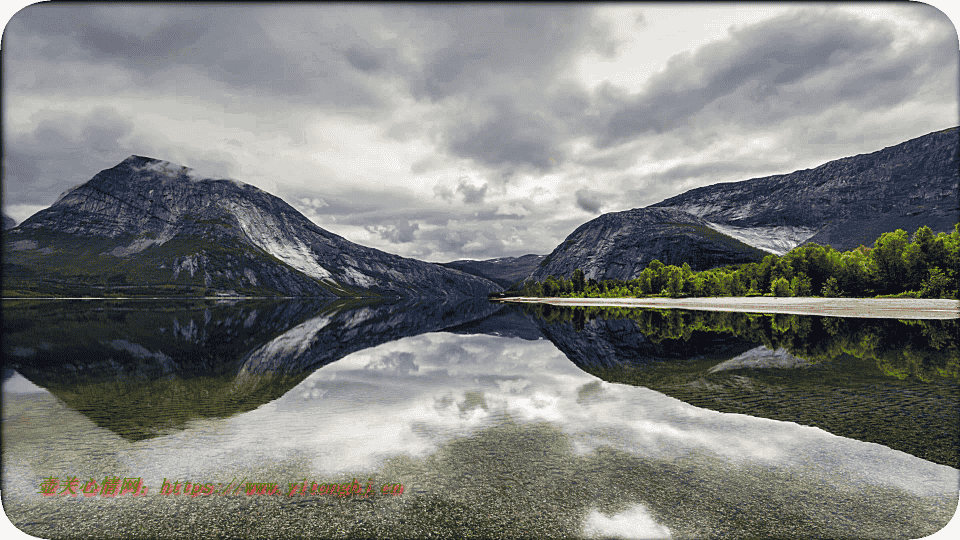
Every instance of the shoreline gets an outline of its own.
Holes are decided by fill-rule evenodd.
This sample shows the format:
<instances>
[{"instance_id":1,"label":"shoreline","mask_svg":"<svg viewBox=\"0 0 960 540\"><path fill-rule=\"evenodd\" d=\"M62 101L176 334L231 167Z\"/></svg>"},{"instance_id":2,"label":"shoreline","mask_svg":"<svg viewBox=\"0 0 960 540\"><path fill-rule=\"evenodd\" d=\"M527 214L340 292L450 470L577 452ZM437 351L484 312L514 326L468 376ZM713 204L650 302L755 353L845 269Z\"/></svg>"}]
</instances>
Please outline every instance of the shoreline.
<instances>
[{"instance_id":1,"label":"shoreline","mask_svg":"<svg viewBox=\"0 0 960 540\"><path fill-rule=\"evenodd\" d=\"M712 311L727 311L751 313L772 313L840 317L914 319L960 319L960 301L949 299L882 298L877 299L863 298L772 297L715 297L693 298L569 298L513 297L496 299L497 302L534 303L562 306L581 306L676 309Z\"/></svg>"}]
</instances>

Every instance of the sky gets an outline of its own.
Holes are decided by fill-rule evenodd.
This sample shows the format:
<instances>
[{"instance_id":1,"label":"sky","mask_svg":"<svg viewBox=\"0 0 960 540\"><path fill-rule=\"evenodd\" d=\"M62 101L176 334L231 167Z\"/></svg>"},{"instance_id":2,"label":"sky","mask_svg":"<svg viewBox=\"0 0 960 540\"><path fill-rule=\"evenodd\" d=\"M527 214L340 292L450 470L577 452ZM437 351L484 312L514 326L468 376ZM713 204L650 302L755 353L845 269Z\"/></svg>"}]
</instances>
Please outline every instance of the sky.
<instances>
[{"instance_id":1,"label":"sky","mask_svg":"<svg viewBox=\"0 0 960 540\"><path fill-rule=\"evenodd\" d=\"M548 253L577 227L603 213L647 206L696 187L812 168L834 159L874 151L960 123L960 44L945 1L940 9L919 3L675 4L306 4L36 4L8 14L2 45L3 212L19 222L53 203L61 193L136 153L188 166L209 177L238 179L280 197L319 226L359 244L432 262Z\"/></svg>"}]
</instances>

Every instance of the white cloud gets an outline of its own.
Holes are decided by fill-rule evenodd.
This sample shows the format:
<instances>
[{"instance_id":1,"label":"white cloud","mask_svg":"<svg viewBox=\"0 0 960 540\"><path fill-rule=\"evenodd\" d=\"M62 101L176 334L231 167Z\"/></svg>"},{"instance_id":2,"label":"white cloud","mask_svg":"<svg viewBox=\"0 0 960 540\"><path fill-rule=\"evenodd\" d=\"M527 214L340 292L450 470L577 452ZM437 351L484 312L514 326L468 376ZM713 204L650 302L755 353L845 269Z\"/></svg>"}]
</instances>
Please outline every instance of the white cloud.
<instances>
[{"instance_id":1,"label":"white cloud","mask_svg":"<svg viewBox=\"0 0 960 540\"><path fill-rule=\"evenodd\" d=\"M630 509L610 517L606 516L595 510L588 515L584 524L583 533L585 537L617 538L642 540L665 539L672 538L669 529L655 521L643 505L636 505Z\"/></svg>"}]
</instances>

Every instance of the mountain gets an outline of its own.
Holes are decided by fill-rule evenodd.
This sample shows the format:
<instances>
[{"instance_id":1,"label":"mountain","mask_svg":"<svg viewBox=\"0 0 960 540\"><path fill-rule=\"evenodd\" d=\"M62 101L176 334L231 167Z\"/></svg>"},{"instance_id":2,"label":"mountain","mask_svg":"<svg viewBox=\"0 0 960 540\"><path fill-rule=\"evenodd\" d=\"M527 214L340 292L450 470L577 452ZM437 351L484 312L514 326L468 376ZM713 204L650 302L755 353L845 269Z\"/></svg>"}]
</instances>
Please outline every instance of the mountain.
<instances>
[{"instance_id":1,"label":"mountain","mask_svg":"<svg viewBox=\"0 0 960 540\"><path fill-rule=\"evenodd\" d=\"M460 260L440 264L443 266L481 277L494 282L504 287L508 287L527 278L537 267L545 257L544 255L529 254L519 257L506 257L479 261L471 260Z\"/></svg>"},{"instance_id":2,"label":"mountain","mask_svg":"<svg viewBox=\"0 0 960 540\"><path fill-rule=\"evenodd\" d=\"M2 229L5 230L10 229L16 226L15 220L8 216L4 214L2 217Z\"/></svg>"},{"instance_id":3,"label":"mountain","mask_svg":"<svg viewBox=\"0 0 960 540\"><path fill-rule=\"evenodd\" d=\"M935 232L949 232L960 219L957 188L960 183L960 131L953 127L874 152L832 161L818 167L786 174L697 188L645 208L605 214L577 228L532 272L530 279L541 281L549 275L568 277L579 267L589 279L634 279L653 259L679 266L686 262L695 270L758 260L769 253L781 255L801 244L813 242L843 251L871 244L883 233L901 228L911 233L926 224Z\"/></svg>"},{"instance_id":4,"label":"mountain","mask_svg":"<svg viewBox=\"0 0 960 540\"><path fill-rule=\"evenodd\" d=\"M317 226L282 200L255 187L232 180L200 178L191 169L148 157L132 156L112 168L100 172L89 181L64 193L52 206L37 213L4 235L4 289L94 295L106 290L122 294L238 294L276 296L411 296L450 297L482 296L501 288L487 280L448 268L360 246Z\"/></svg>"},{"instance_id":5,"label":"mountain","mask_svg":"<svg viewBox=\"0 0 960 540\"><path fill-rule=\"evenodd\" d=\"M540 282L549 275L569 277L575 268L580 268L588 279L634 279L652 260L657 259L666 264L680 266L685 262L695 271L723 265L759 261L766 253L761 250L715 230L707 221L686 212L670 208L645 208L604 214L579 227L543 261L530 277Z\"/></svg>"},{"instance_id":6,"label":"mountain","mask_svg":"<svg viewBox=\"0 0 960 540\"><path fill-rule=\"evenodd\" d=\"M880 234L901 228L911 233L924 224L937 232L951 231L960 216L957 187L960 182L960 133L957 128L950 128L871 153L831 161L813 169L800 170L793 173L702 187L665 200L651 207L681 210L711 222L715 229L759 248L781 254L805 242L813 242L843 251L855 248L861 244L871 246Z\"/></svg>"}]
</instances>

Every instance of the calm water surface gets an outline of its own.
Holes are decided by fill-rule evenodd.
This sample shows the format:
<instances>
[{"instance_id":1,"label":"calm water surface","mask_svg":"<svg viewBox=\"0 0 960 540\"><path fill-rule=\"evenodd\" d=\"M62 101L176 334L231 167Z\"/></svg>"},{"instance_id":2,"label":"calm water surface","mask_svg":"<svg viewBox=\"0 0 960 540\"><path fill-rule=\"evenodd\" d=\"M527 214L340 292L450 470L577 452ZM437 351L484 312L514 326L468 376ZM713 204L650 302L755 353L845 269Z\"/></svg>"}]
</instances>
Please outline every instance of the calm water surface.
<instances>
[{"instance_id":1,"label":"calm water surface","mask_svg":"<svg viewBox=\"0 0 960 540\"><path fill-rule=\"evenodd\" d=\"M369 537L920 538L937 532L957 511L958 410L956 320L925 323L682 312L518 309L485 303L359 304L304 302L4 301L3 508L17 528L38 537ZM148 488L145 495L83 496L82 485L113 478L137 478ZM40 494L43 481L57 478L59 492L76 476L78 496ZM364 495L321 495L322 487L355 482ZM164 482L204 486L196 495L162 494ZM247 483L276 483L277 495L246 495Z\"/></svg>"}]
</instances>

